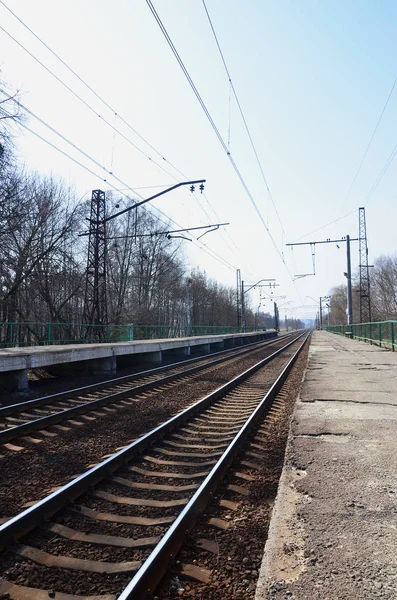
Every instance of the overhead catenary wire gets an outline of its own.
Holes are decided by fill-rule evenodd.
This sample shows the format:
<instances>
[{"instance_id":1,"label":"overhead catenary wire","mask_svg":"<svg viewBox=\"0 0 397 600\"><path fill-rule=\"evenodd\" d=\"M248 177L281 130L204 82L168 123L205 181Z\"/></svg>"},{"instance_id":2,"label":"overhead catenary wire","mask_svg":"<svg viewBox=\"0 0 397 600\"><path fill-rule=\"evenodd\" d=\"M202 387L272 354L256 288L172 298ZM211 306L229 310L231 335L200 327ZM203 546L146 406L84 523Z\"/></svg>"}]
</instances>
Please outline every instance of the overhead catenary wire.
<instances>
[{"instance_id":1,"label":"overhead catenary wire","mask_svg":"<svg viewBox=\"0 0 397 600\"><path fill-rule=\"evenodd\" d=\"M217 46L226 72L229 81L230 87L233 93L235 99L247 134L259 168L270 200L272 204L284 236L288 242L288 239L271 191L255 145L244 113L234 85L223 53L210 15L206 4L205 0L202 0L203 5Z\"/></svg>"},{"instance_id":2,"label":"overhead catenary wire","mask_svg":"<svg viewBox=\"0 0 397 600\"><path fill-rule=\"evenodd\" d=\"M242 259L248 266L249 260L245 257L240 248L238 247L226 228L221 228L219 231L221 237L231 253L233 254L235 258L239 261ZM215 217L217 221L221 221L221 219L216 211L212 205L209 201L204 190L203 196L209 207ZM211 218L206 210L204 206L200 205L205 214L210 221ZM232 244L240 254L240 256L237 255L234 249L231 245ZM250 270L250 273L254 278L255 276ZM249 271L249 268L246 269ZM223 232L225 235L224 237Z\"/></svg>"},{"instance_id":3,"label":"overhead catenary wire","mask_svg":"<svg viewBox=\"0 0 397 600\"><path fill-rule=\"evenodd\" d=\"M116 191L120 191L114 185L102 176L96 173L91 169L69 154L48 140L37 132L30 128L24 123L19 123L19 125L51 147L82 168L111 187ZM132 198L123 192L119 192L124 196L130 200Z\"/></svg>"},{"instance_id":4,"label":"overhead catenary wire","mask_svg":"<svg viewBox=\"0 0 397 600\"><path fill-rule=\"evenodd\" d=\"M237 246L228 232L226 228L221 228L219 232L225 244L237 260L240 260L236 253L229 243L222 234L224 232L231 242L240 253L241 257L248 262L244 256L241 251ZM191 196L193 196L206 217L211 222L211 217L205 208L198 200L196 195L193 191ZM205 193L203 195L210 208L216 219L216 220L221 221L221 219L209 201ZM163 185L149 186L135 187L134 190L145 189L152 189L161 187L165 187L169 184L165 184ZM227 263L227 266L236 269L229 263Z\"/></svg>"},{"instance_id":5,"label":"overhead catenary wire","mask_svg":"<svg viewBox=\"0 0 397 600\"><path fill-rule=\"evenodd\" d=\"M18 124L42 141L88 172L92 175L108 185L115 191L120 193L131 202L131 197L126 194L118 188L107 179L100 175L66 152L47 139L43 136L36 132L25 124L21 122ZM200 249L229 269L235 271L236 267L233 265L226 259L202 242L198 241L196 237L193 236L193 242ZM159 217L160 222L167 226L170 221L179 228L182 228L180 224L166 214L160 209L153 205L152 208L166 219L165 221ZM141 208L146 211L150 212L147 207L143 206ZM140 199L143 196L136 194ZM134 189L129 187L128 189Z\"/></svg>"},{"instance_id":6,"label":"overhead catenary wire","mask_svg":"<svg viewBox=\"0 0 397 600\"><path fill-rule=\"evenodd\" d=\"M178 178L172 174L159 163L152 158L117 128L113 125L87 102L76 92L29 50L11 34L2 26L0 24L0 29L30 56L52 76L90 111L104 123L124 139L129 144L150 161L173 179L178 181Z\"/></svg>"},{"instance_id":7,"label":"overhead catenary wire","mask_svg":"<svg viewBox=\"0 0 397 600\"><path fill-rule=\"evenodd\" d=\"M244 179L225 142L210 113L201 96L190 75L168 33L157 12L151 0L146 0L149 7L165 38L173 53L197 99L213 129L218 140L229 159L240 181L258 216L261 222L265 228L276 251L293 282L293 277L270 231Z\"/></svg>"},{"instance_id":8,"label":"overhead catenary wire","mask_svg":"<svg viewBox=\"0 0 397 600\"><path fill-rule=\"evenodd\" d=\"M329 226L337 222L342 220L355 213L356 213L356 208L348 213L314 230L313 230L306 234L294 240L293 242L297 242Z\"/></svg>"},{"instance_id":9,"label":"overhead catenary wire","mask_svg":"<svg viewBox=\"0 0 397 600\"><path fill-rule=\"evenodd\" d=\"M393 149L387 160L383 166L376 180L367 196L365 200L365 205L367 205L372 198L374 193L391 165L397 153L397 144Z\"/></svg>"},{"instance_id":10,"label":"overhead catenary wire","mask_svg":"<svg viewBox=\"0 0 397 600\"><path fill-rule=\"evenodd\" d=\"M120 193L130 201L131 197L126 194L122 189L118 188L107 179L97 173L72 156L23 123L18 123L22 127L54 149L98 179L110 186L115 191ZM205 244L199 241L193 236L193 242L200 249L213 258L218 262L229 269L235 271L236 267L227 260ZM182 227L173 219L167 215L157 207L153 206L152 208L163 216L169 222L173 223L180 228ZM134 190L135 189L128 186L123 189L131 190L136 196L142 199L143 197ZM102 168L102 166L82 151L82 153L92 160ZM159 219L165 226L167 223L161 219ZM146 211L148 210L145 206L141 207ZM72 146L78 149L71 141ZM111 177L115 177L114 174L110 173ZM52 130L51 126L48 127Z\"/></svg>"},{"instance_id":11,"label":"overhead catenary wire","mask_svg":"<svg viewBox=\"0 0 397 600\"><path fill-rule=\"evenodd\" d=\"M268 195L278 220L282 233L282 246L281 257L283 262L285 263L283 248L284 248L284 237L287 242L290 242L286 233L279 213L272 194L261 162L249 128L247 120L244 113L227 65L222 49L206 4L205 0L202 0L203 5L221 58L229 83L229 117L228 140L228 148L230 152L230 136L231 104L231 99L230 92L232 92L238 108L248 137L265 186ZM292 263L296 268L294 256L292 257Z\"/></svg>"},{"instance_id":12,"label":"overhead catenary wire","mask_svg":"<svg viewBox=\"0 0 397 600\"><path fill-rule=\"evenodd\" d=\"M9 8L3 0L0 0L1 4L56 58L98 99L121 121L166 162L177 172L187 180L187 176L173 164L160 152L129 123L99 94L56 52L38 35L13 11ZM154 164L178 182L178 178L169 173L162 165L157 163L130 140L123 135L117 128L101 116L87 102L41 61L12 35L0 26L2 30L32 58L43 68L90 110L104 121L106 125L112 128L114 133L118 133L137 150L140 152ZM193 195L196 201L207 218L210 216L197 198L195 194ZM209 200L207 199L209 205L213 212L215 212ZM226 233L235 246L235 243L226 230ZM226 240L224 240L229 249L234 254ZM96 164L109 172L104 166ZM164 214L160 210L155 208L160 214ZM95 176L105 180L96 174ZM79 161L73 161L79 164ZM125 189L130 190L127 186ZM79 165L84 168L84 165Z\"/></svg>"},{"instance_id":13,"label":"overhead catenary wire","mask_svg":"<svg viewBox=\"0 0 397 600\"><path fill-rule=\"evenodd\" d=\"M110 128L119 135L154 164L174 179L179 180L153 159L100 114L76 92L29 50L0 24L0 29L9 37L23 50L87 108L103 121ZM52 54L110 110L155 152L182 176L186 177L178 168L169 161L147 140L119 115L115 109L105 100L74 70L39 36L1 0L1 4ZM95 177L106 183L115 191L123 191L118 187L114 186L109 180L96 173L91 169L31 129L26 127L24 128L46 143ZM90 157L64 136L27 109L30 114L34 116L57 135L61 137L101 168L118 180L117 176L105 167ZM229 268L235 270L233 265L210 248L206 244L202 244L202 250ZM154 210L161 214L169 221L176 222L154 205ZM143 198L135 190L124 183L126 190L132 191L137 197ZM195 199L208 219L208 213L194 194ZM223 240L235 256L237 258L234 252L230 247L227 240ZM226 230L227 235L235 246L235 243ZM208 198L209 207L214 211ZM126 198L131 199L127 195L123 194Z\"/></svg>"},{"instance_id":14,"label":"overhead catenary wire","mask_svg":"<svg viewBox=\"0 0 397 600\"><path fill-rule=\"evenodd\" d=\"M179 175L185 179L189 179L186 175L172 163L144 137L127 121L120 114L117 110L113 107L90 85L56 52L37 34L13 11L9 8L3 0L0 0L0 2L32 35L54 56L98 99L118 118L146 144L176 171ZM114 133L120 133L117 129L109 123L106 123L113 128ZM166 171L165 172L177 180L178 179ZM149 156L145 155L150 161L154 162ZM163 168L159 164L155 163L158 167ZM31 53L29 54L36 59ZM137 150L138 148L134 145Z\"/></svg>"},{"instance_id":15,"label":"overhead catenary wire","mask_svg":"<svg viewBox=\"0 0 397 600\"><path fill-rule=\"evenodd\" d=\"M146 144L155 152L183 178L188 179L186 175L172 163L145 138L125 119L90 85L56 52L38 35L13 11L9 8L3 0L0 0L0 2L13 16L19 22L54 56L98 99L118 118ZM105 124L112 128L114 133L118 133L120 135L136 149L152 162L156 166L161 169L177 181L181 181L155 161L121 133L117 128L100 115L66 84L53 71L48 68L24 46L3 28L4 32L55 78L87 107L103 120ZM208 218L208 215L198 200L194 195L195 200Z\"/></svg>"},{"instance_id":16,"label":"overhead catenary wire","mask_svg":"<svg viewBox=\"0 0 397 600\"><path fill-rule=\"evenodd\" d=\"M98 99L122 122L147 145L176 171L183 177L187 178L178 168L165 158L165 156L159 151L145 138L127 121L122 117L118 111L114 108L89 84L57 53L37 34L13 11L11 10L3 0L0 0L0 2L5 8L11 14L58 60Z\"/></svg>"},{"instance_id":17,"label":"overhead catenary wire","mask_svg":"<svg viewBox=\"0 0 397 600\"><path fill-rule=\"evenodd\" d=\"M106 183L115 191L117 191L130 200L130 197L110 182L107 179L96 173L91 169L45 138L21 122L20 125L32 134L72 161L95 177ZM235 271L236 267L205 244L194 238L193 240L200 249L225 266L234 271ZM37 61L70 91L80 99L80 97L59 78L51 71L28 50L24 47L0 25L0 28L29 54ZM175 220L171 218L158 208L153 206L154 210L161 214L165 218L175 224L176 226L181 227ZM131 190L134 194L140 198L142 198L142 196L134 190L119 180L127 189ZM62 134L58 134L53 128L43 121L41 122L63 138ZM94 110L82 99L81 100L90 110ZM69 143L77 149L79 149L74 144L65 138L64 139ZM164 171L169 174L161 165L157 165ZM105 169L106 168L98 163L96 164ZM105 120L111 128L113 126ZM107 171L110 175L114 176L111 172ZM28 111L34 116L32 111ZM90 157L90 160L96 161ZM149 210L144 207L143 206L144 210ZM138 148L131 142L134 147ZM84 151L78 150L85 154ZM117 181L119 179L115 177Z\"/></svg>"},{"instance_id":18,"label":"overhead catenary wire","mask_svg":"<svg viewBox=\"0 0 397 600\"><path fill-rule=\"evenodd\" d=\"M49 124L15 98L9 98L19 107L23 109L26 113L30 115L72 147L84 156L91 161L98 167L104 170L107 174L111 176L122 185L126 187L123 188L142 198L136 191L135 189L130 187L123 181L113 172L108 169L94 158L71 141ZM0 90L1 93L5 94L5 92L1 87Z\"/></svg>"}]
</instances>

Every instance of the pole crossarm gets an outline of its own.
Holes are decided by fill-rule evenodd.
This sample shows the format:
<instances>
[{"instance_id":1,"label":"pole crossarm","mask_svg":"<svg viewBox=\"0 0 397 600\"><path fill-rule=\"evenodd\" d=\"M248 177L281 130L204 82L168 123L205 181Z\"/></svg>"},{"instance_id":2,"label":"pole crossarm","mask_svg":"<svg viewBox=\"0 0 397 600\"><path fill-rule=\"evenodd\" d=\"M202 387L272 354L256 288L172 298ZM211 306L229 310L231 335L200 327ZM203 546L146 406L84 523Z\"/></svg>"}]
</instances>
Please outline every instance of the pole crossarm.
<instances>
[{"instance_id":1,"label":"pole crossarm","mask_svg":"<svg viewBox=\"0 0 397 600\"><path fill-rule=\"evenodd\" d=\"M330 243L342 243L347 241L345 237L341 239L336 239L332 240L330 239L317 241L303 242L291 243L287 243L286 246L293 246L312 245ZM359 241L359 238L350 238L350 241Z\"/></svg>"},{"instance_id":2,"label":"pole crossarm","mask_svg":"<svg viewBox=\"0 0 397 600\"><path fill-rule=\"evenodd\" d=\"M271 282L277 281L273 278L265 278L261 279L253 285L252 285L247 289L245 291L244 280L241 280L241 328L244 333L245 331L245 294L257 286L262 287L276 287L277 284ZM269 285L258 285L263 282L269 282ZM241 274L238 276L241 277Z\"/></svg>"},{"instance_id":3,"label":"pole crossarm","mask_svg":"<svg viewBox=\"0 0 397 600\"><path fill-rule=\"evenodd\" d=\"M205 226L199 226L195 227L185 228L174 230L160 231L156 231L151 233L141 234L136 234L116 236L108 236L108 239L123 239L132 238L153 237L163 235L169 236L170 234L179 233L212 228L211 230L204 233L209 233L212 231L216 231L219 227L228 225L231 223L219 223L217 224L212 224ZM79 234L82 235L88 235L86 234Z\"/></svg>"},{"instance_id":4,"label":"pole crossarm","mask_svg":"<svg viewBox=\"0 0 397 600\"><path fill-rule=\"evenodd\" d=\"M197 184L203 184L207 181L203 178L202 180L198 180L183 182L178 183L162 191L131 206L109 216L104 218L102 222L105 223L117 217L141 206L148 202L157 198L178 188L182 186L190 185L193 186ZM98 223L91 219L87 219L92 223Z\"/></svg>"},{"instance_id":5,"label":"pole crossarm","mask_svg":"<svg viewBox=\"0 0 397 600\"><path fill-rule=\"evenodd\" d=\"M262 279L252 285L248 288L244 290L244 294L248 292L252 289L256 287L261 283L265 281L268 282L274 282L277 280L273 278L271 279ZM279 287L279 284L273 284L269 283L271 284L267 286L265 285L259 286L261 287Z\"/></svg>"},{"instance_id":6,"label":"pole crossarm","mask_svg":"<svg viewBox=\"0 0 397 600\"><path fill-rule=\"evenodd\" d=\"M340 243L346 243L347 259L347 271L345 275L347 279L347 306L348 324L352 324L353 322L352 284L351 267L350 242L353 241L361 241L361 232L359 238L352 238L348 235L339 239L331 239L303 242L287 243L286 246L301 246L310 245L312 249L313 265L313 275L315 274L314 263L314 249L317 244ZM322 327L321 304L321 297L320 300L320 328ZM307 275L297 275L296 279Z\"/></svg>"},{"instance_id":7,"label":"pole crossarm","mask_svg":"<svg viewBox=\"0 0 397 600\"><path fill-rule=\"evenodd\" d=\"M303 273L305 274L300 274L294 275L294 281L298 279L303 278L308 276L312 276L316 274L314 273Z\"/></svg>"},{"instance_id":8,"label":"pole crossarm","mask_svg":"<svg viewBox=\"0 0 397 600\"><path fill-rule=\"evenodd\" d=\"M320 326L320 330L324 329L323 328L323 304L324 300L326 303L330 298L330 296L325 296L321 297L320 295L319 302L319 310ZM329 305L325 305L328 306L329 308Z\"/></svg>"},{"instance_id":9,"label":"pole crossarm","mask_svg":"<svg viewBox=\"0 0 397 600\"><path fill-rule=\"evenodd\" d=\"M105 192L101 190L92 190L90 218L86 219L89 223L89 231L81 235L89 235L84 308L84 321L90 326L107 324L107 285L106 281L107 261L107 223L118 217L182 186L190 185L190 191L193 192L196 184L200 184L199 189L202 194L204 187L205 179L180 182L124 209L107 217ZM211 225L212 230L218 229L221 224Z\"/></svg>"}]
</instances>

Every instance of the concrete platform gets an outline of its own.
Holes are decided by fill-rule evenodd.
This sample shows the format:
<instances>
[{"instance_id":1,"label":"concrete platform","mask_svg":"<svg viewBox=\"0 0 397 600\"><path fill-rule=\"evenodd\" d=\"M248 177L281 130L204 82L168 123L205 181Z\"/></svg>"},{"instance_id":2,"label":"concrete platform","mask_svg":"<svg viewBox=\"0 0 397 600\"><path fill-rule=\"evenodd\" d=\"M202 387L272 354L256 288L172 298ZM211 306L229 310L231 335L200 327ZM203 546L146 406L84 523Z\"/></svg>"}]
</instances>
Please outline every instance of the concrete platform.
<instances>
[{"instance_id":1,"label":"concrete platform","mask_svg":"<svg viewBox=\"0 0 397 600\"><path fill-rule=\"evenodd\" d=\"M92 374L115 374L119 365L136 364L140 362L152 362L161 366L164 358L188 357L192 355L198 355L235 347L278 336L275 330L257 332L161 339L115 343L79 344L11 348L0 349L0 389L22 391L28 388L28 369L46 368L55 374L68 373L75 375L80 372Z\"/></svg>"},{"instance_id":2,"label":"concrete platform","mask_svg":"<svg viewBox=\"0 0 397 600\"><path fill-rule=\"evenodd\" d=\"M308 366L301 394L294 411L284 468L275 505L255 599L342 600L397 599L397 354L326 332L314 332L309 354Z\"/></svg>"}]
</instances>

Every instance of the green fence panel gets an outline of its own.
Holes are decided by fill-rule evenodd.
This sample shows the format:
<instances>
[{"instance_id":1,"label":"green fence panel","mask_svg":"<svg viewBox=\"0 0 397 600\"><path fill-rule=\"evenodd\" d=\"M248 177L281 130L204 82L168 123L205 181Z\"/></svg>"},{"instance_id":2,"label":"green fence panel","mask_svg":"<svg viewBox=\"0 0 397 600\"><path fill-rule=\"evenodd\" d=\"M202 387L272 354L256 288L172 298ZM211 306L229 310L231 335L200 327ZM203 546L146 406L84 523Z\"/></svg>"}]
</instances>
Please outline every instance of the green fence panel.
<instances>
[{"instance_id":1,"label":"green fence panel","mask_svg":"<svg viewBox=\"0 0 397 600\"><path fill-rule=\"evenodd\" d=\"M20 347L36 345L68 344L75 343L122 342L127 342L137 340L167 338L176 338L190 336L199 336L233 334L242 332L239 328L234 326L193 326L189 328L184 325L165 325L115 324L93 325L65 322L6 322L0 322L0 347ZM264 331L264 328L246 328L246 333Z\"/></svg>"},{"instance_id":2,"label":"green fence panel","mask_svg":"<svg viewBox=\"0 0 397 600\"><path fill-rule=\"evenodd\" d=\"M326 330L333 333L346 336L350 332L352 333L352 337L355 339L377 345L380 347L390 349L394 352L396 347L395 336L395 327L397 320L388 320L384 321L354 324L348 326L344 325L328 326Z\"/></svg>"}]
</instances>

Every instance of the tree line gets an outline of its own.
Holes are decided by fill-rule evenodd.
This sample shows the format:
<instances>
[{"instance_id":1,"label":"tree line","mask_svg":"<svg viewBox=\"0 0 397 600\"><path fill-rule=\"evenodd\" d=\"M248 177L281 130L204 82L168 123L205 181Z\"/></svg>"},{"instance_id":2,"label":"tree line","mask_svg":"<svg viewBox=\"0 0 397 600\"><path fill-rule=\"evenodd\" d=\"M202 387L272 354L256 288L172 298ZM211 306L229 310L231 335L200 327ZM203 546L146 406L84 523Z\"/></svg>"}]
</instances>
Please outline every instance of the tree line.
<instances>
[{"instance_id":1,"label":"tree line","mask_svg":"<svg viewBox=\"0 0 397 600\"><path fill-rule=\"evenodd\" d=\"M381 255L374 261L374 265L370 269L370 285L371 321L397 320L397 255ZM330 325L337 325L346 323L347 289L345 285L341 285L333 288L330 293L330 310L329 319ZM352 286L353 314L353 322L358 324L360 312L360 296L359 273L354 275Z\"/></svg>"}]
</instances>

